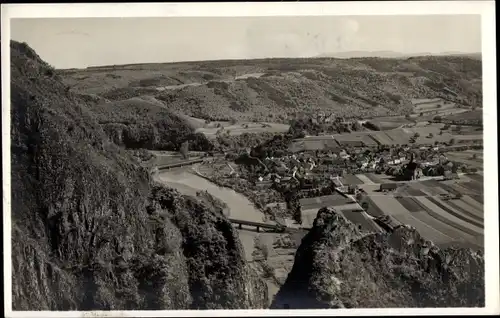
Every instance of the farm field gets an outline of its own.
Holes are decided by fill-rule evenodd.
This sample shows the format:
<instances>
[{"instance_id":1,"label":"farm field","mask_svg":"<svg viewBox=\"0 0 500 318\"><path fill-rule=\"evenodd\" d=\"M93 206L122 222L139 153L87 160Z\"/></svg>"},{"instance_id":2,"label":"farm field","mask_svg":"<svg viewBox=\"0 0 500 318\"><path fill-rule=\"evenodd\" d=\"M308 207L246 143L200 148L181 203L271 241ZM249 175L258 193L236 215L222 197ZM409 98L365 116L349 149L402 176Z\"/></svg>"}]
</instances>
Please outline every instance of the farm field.
<instances>
[{"instance_id":1,"label":"farm field","mask_svg":"<svg viewBox=\"0 0 500 318\"><path fill-rule=\"evenodd\" d=\"M302 209L302 226L307 227L311 227L313 224L318 212L319 208L314 208L310 209Z\"/></svg>"},{"instance_id":2,"label":"farm field","mask_svg":"<svg viewBox=\"0 0 500 318\"><path fill-rule=\"evenodd\" d=\"M339 194L335 194L331 195L323 196L311 198L304 198L299 200L301 205L302 209L318 209L324 207L331 207L344 205L349 203L353 201Z\"/></svg>"},{"instance_id":3,"label":"farm field","mask_svg":"<svg viewBox=\"0 0 500 318\"><path fill-rule=\"evenodd\" d=\"M366 217L365 214L358 211L350 210L341 210L341 212L344 216L344 217L350 221L354 224L358 225L362 230L369 232L379 232L380 230L379 228L374 221Z\"/></svg>"},{"instance_id":4,"label":"farm field","mask_svg":"<svg viewBox=\"0 0 500 318\"><path fill-rule=\"evenodd\" d=\"M302 199L300 201L302 209L302 226L307 227L311 227L319 209L323 207L328 207L333 208L344 216L348 220L359 226L362 230L370 232L377 232L381 231L380 227L375 222L369 218L367 214L359 211L359 205L356 203L352 203L351 199L342 196L338 194L332 195L312 198Z\"/></svg>"},{"instance_id":5,"label":"farm field","mask_svg":"<svg viewBox=\"0 0 500 318\"><path fill-rule=\"evenodd\" d=\"M435 98L433 99L414 99L411 101L414 107L413 109L414 113L426 112L443 110L448 109L453 109L457 107L455 103L450 102L443 100L439 98Z\"/></svg>"},{"instance_id":6,"label":"farm field","mask_svg":"<svg viewBox=\"0 0 500 318\"><path fill-rule=\"evenodd\" d=\"M363 184L368 184L372 185L377 183L373 181L365 175L363 174L355 174L356 178L357 178L363 182Z\"/></svg>"},{"instance_id":7,"label":"farm field","mask_svg":"<svg viewBox=\"0 0 500 318\"><path fill-rule=\"evenodd\" d=\"M426 190L426 187L421 183L423 182L411 182L413 183L408 183L402 187L398 188L398 193L404 196L414 197L415 196L424 196L427 194L421 190Z\"/></svg>"},{"instance_id":8,"label":"farm field","mask_svg":"<svg viewBox=\"0 0 500 318\"><path fill-rule=\"evenodd\" d=\"M377 117L369 120L372 121L378 121L392 123L404 124L412 122L408 120L403 116L385 116L383 117Z\"/></svg>"},{"instance_id":9,"label":"farm field","mask_svg":"<svg viewBox=\"0 0 500 318\"><path fill-rule=\"evenodd\" d=\"M482 134L458 134L447 131L441 131L443 124L430 123L423 126L418 126L399 128L382 131L377 131L355 132L347 134L340 134L316 136L309 136L305 138L295 140L292 144L298 149L306 149L308 143L318 143L314 146L310 146L309 150L324 149L331 146L327 146L317 142L336 139L340 148L348 146L361 146L361 142L367 146L376 146L377 144L390 145L399 145L408 144L411 138L417 133L420 135L415 142L418 145L432 145L436 142L443 143L447 143L454 138L458 143L467 142L484 139ZM336 145L333 147L338 149Z\"/></svg>"},{"instance_id":10,"label":"farm field","mask_svg":"<svg viewBox=\"0 0 500 318\"><path fill-rule=\"evenodd\" d=\"M464 221L474 225L480 228L484 228L481 212L477 211L472 212L471 207L464 202L460 200L454 200L452 201L458 201L454 203L466 208L461 211L452 208L447 202L452 200L444 201L434 197L427 197L428 200L437 206L444 211Z\"/></svg>"},{"instance_id":11,"label":"farm field","mask_svg":"<svg viewBox=\"0 0 500 318\"><path fill-rule=\"evenodd\" d=\"M378 144L370 137L371 131L370 134L366 132L356 132L354 133L339 135L333 135L333 138L342 146L349 146L353 143L359 142L363 142L364 145L369 146L375 146Z\"/></svg>"},{"instance_id":12,"label":"farm field","mask_svg":"<svg viewBox=\"0 0 500 318\"><path fill-rule=\"evenodd\" d=\"M389 131L380 131L378 132L373 132L371 135L372 139L374 139L375 140L377 144L384 145L392 144L396 143L392 137L388 132ZM399 135L401 135L400 131L398 134Z\"/></svg>"},{"instance_id":13,"label":"farm field","mask_svg":"<svg viewBox=\"0 0 500 318\"><path fill-rule=\"evenodd\" d=\"M447 109L437 109L430 112L423 112L422 116L419 115L421 114L416 114L411 116L414 120L425 121L434 121L436 116L440 116L443 121L447 121L448 116L452 116L452 115L464 113L469 111L468 109L458 108L449 108Z\"/></svg>"},{"instance_id":14,"label":"farm field","mask_svg":"<svg viewBox=\"0 0 500 318\"><path fill-rule=\"evenodd\" d=\"M484 192L483 185L480 183L473 181L475 182L463 182L457 183L453 185L455 189L461 193L463 195L478 195Z\"/></svg>"},{"instance_id":15,"label":"farm field","mask_svg":"<svg viewBox=\"0 0 500 318\"><path fill-rule=\"evenodd\" d=\"M411 197L402 197L400 198L396 198L396 199L404 208L410 212L419 212L424 210L421 205L417 203L415 199Z\"/></svg>"},{"instance_id":16,"label":"farm field","mask_svg":"<svg viewBox=\"0 0 500 318\"><path fill-rule=\"evenodd\" d=\"M457 142L468 141L482 141L484 137L483 138L483 134L458 134L453 136L455 138Z\"/></svg>"},{"instance_id":17,"label":"farm field","mask_svg":"<svg viewBox=\"0 0 500 318\"><path fill-rule=\"evenodd\" d=\"M483 113L482 110L471 110L463 112L447 116L445 119L447 121L456 121L471 120L475 120L482 121L483 117Z\"/></svg>"},{"instance_id":18,"label":"farm field","mask_svg":"<svg viewBox=\"0 0 500 318\"><path fill-rule=\"evenodd\" d=\"M447 235L436 229L427 223L422 221L414 216L409 214L400 214L393 217L396 218L395 219L404 224L410 225L416 228L419 233L426 239L429 240L438 245L450 242L454 240L453 238ZM436 226L434 222L430 223Z\"/></svg>"},{"instance_id":19,"label":"farm field","mask_svg":"<svg viewBox=\"0 0 500 318\"><path fill-rule=\"evenodd\" d=\"M364 182L354 175L348 175L350 174L346 175L341 178L340 177L341 182L345 185L360 185L364 184Z\"/></svg>"},{"instance_id":20,"label":"farm field","mask_svg":"<svg viewBox=\"0 0 500 318\"><path fill-rule=\"evenodd\" d=\"M416 198L425 206L426 206L428 214L439 220L443 222L451 225L461 231L474 236L483 235L483 229L477 226L467 222L462 219L450 214L431 201L427 198L423 197Z\"/></svg>"},{"instance_id":21,"label":"farm field","mask_svg":"<svg viewBox=\"0 0 500 318\"><path fill-rule=\"evenodd\" d=\"M411 135L405 132L401 129L396 129L398 130L393 130L385 131L386 136L392 141L390 144L400 144L400 145L404 144L408 144L411 137Z\"/></svg>"},{"instance_id":22,"label":"farm field","mask_svg":"<svg viewBox=\"0 0 500 318\"><path fill-rule=\"evenodd\" d=\"M472 154L470 153L458 152L447 152L446 155L449 160L454 161L460 162L471 166L476 168L481 171L483 170L483 160L477 158L475 159L472 158Z\"/></svg>"},{"instance_id":23,"label":"farm field","mask_svg":"<svg viewBox=\"0 0 500 318\"><path fill-rule=\"evenodd\" d=\"M271 133L283 133L288 131L290 125L275 123L260 123L244 122L232 124L228 122L211 122L208 124L204 124L203 127L196 128L195 132L203 133L207 138L215 139L219 130L223 127L223 132L228 132L230 136L235 136L240 135L244 133L262 133L266 132ZM192 119L196 121L200 119L198 119Z\"/></svg>"},{"instance_id":24,"label":"farm field","mask_svg":"<svg viewBox=\"0 0 500 318\"><path fill-rule=\"evenodd\" d=\"M452 186L458 182L452 181L450 185L433 179L424 181L410 182L397 189L398 198L391 194L381 194L377 192L375 187L367 185L363 186L368 195L362 198L361 205L364 201L368 204L367 213L375 217L385 215L389 215L398 221L415 227L423 237L441 246L460 245L480 249L484 246L484 228L483 203L476 197L469 195L464 195L461 199L443 200L439 197L439 193L458 192Z\"/></svg>"},{"instance_id":25,"label":"farm field","mask_svg":"<svg viewBox=\"0 0 500 318\"><path fill-rule=\"evenodd\" d=\"M450 160L453 160L457 161L461 160L465 160L469 162L475 166L479 165L483 165L483 154L481 153L473 153L464 151L462 152L447 152L446 155Z\"/></svg>"},{"instance_id":26,"label":"farm field","mask_svg":"<svg viewBox=\"0 0 500 318\"><path fill-rule=\"evenodd\" d=\"M481 135L483 132L483 127L479 126L465 125L450 125L449 129L448 130L454 134L459 135Z\"/></svg>"},{"instance_id":27,"label":"farm field","mask_svg":"<svg viewBox=\"0 0 500 318\"><path fill-rule=\"evenodd\" d=\"M363 197L360 203L363 205L366 202L368 208L366 210L368 214L374 217L378 217L386 215L382 209L377 205L376 204L374 200L373 201L374 196L366 196L364 197Z\"/></svg>"},{"instance_id":28,"label":"farm field","mask_svg":"<svg viewBox=\"0 0 500 318\"><path fill-rule=\"evenodd\" d=\"M477 207L474 203L472 203L467 199L462 198L461 200L449 200L446 204L455 210L455 211L459 212L464 215L468 215L470 219L471 218L477 222L484 223L484 218L483 211L484 207L478 202L473 199L471 199L481 205L481 207Z\"/></svg>"},{"instance_id":29,"label":"farm field","mask_svg":"<svg viewBox=\"0 0 500 318\"><path fill-rule=\"evenodd\" d=\"M370 180L373 182L372 183L378 184L383 183L385 182L383 178L380 177L384 175L380 175L373 173L367 173L363 174Z\"/></svg>"},{"instance_id":30,"label":"farm field","mask_svg":"<svg viewBox=\"0 0 500 318\"><path fill-rule=\"evenodd\" d=\"M402 125L412 123L412 121L410 121L403 116L391 116L387 117L379 117L372 119L369 120L369 123L376 127L381 131L393 129L400 127Z\"/></svg>"},{"instance_id":31,"label":"farm field","mask_svg":"<svg viewBox=\"0 0 500 318\"><path fill-rule=\"evenodd\" d=\"M308 151L323 150L340 151L341 147L337 141L331 137L325 138L315 138L309 137L311 138L298 139L293 141L289 147L288 150L292 152Z\"/></svg>"},{"instance_id":32,"label":"farm field","mask_svg":"<svg viewBox=\"0 0 500 318\"><path fill-rule=\"evenodd\" d=\"M423 181L417 182L414 183L419 183L419 185L414 185L420 188L417 189L427 195L434 196L438 196L442 194L446 194L450 191L446 188L446 189L442 187L440 181L434 180L427 180Z\"/></svg>"},{"instance_id":33,"label":"farm field","mask_svg":"<svg viewBox=\"0 0 500 318\"><path fill-rule=\"evenodd\" d=\"M475 199L474 196L463 195L461 199L466 203L472 206L477 209L481 210L482 211L484 207L483 203L480 202Z\"/></svg>"}]
</instances>

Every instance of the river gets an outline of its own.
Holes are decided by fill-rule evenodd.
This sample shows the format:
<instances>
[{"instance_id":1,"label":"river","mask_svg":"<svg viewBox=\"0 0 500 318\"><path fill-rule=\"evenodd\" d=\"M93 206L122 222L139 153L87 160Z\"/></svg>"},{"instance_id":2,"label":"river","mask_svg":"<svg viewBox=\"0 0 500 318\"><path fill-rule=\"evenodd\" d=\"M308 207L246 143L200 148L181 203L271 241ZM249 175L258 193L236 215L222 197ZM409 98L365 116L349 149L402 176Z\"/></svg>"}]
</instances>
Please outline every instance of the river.
<instances>
[{"instance_id":1,"label":"river","mask_svg":"<svg viewBox=\"0 0 500 318\"><path fill-rule=\"evenodd\" d=\"M226 203L228 208L225 212L226 216L235 219L257 222L264 222L264 213L254 207L250 200L241 194L229 188L220 187L204 178L197 175L188 167L178 168L160 172L156 177L156 180L168 186L176 189L183 194L193 196L195 196L197 191L205 190L213 196ZM245 253L245 257L247 261L252 261L255 248L255 239L259 234L252 231L239 230L239 237Z\"/></svg>"},{"instance_id":2,"label":"river","mask_svg":"<svg viewBox=\"0 0 500 318\"><path fill-rule=\"evenodd\" d=\"M194 195L196 191L205 190L213 196L226 203L228 207L227 216L234 219L257 222L264 222L264 213L261 211L255 208L251 201L243 195L234 191L232 189L221 187L193 173L190 168L178 168L160 172L156 178L159 181L171 187L175 188L181 193L189 195Z\"/></svg>"}]
</instances>

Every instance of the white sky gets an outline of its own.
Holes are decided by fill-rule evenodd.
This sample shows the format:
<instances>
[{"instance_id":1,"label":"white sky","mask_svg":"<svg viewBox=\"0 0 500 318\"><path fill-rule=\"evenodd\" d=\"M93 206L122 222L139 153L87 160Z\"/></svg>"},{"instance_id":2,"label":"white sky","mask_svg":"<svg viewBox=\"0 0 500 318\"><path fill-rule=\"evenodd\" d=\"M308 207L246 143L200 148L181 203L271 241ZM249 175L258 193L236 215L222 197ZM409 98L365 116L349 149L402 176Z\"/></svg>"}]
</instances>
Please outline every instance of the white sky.
<instances>
[{"instance_id":1,"label":"white sky","mask_svg":"<svg viewBox=\"0 0 500 318\"><path fill-rule=\"evenodd\" d=\"M203 60L278 57L307 57L345 51L393 51L401 53L438 53L454 51L468 53L481 52L481 30L480 15L437 15L401 16L355 16L239 17L179 17L157 18L36 18L11 20L11 36L14 40L26 42L45 60L57 68L85 67L95 65Z\"/></svg>"}]
</instances>

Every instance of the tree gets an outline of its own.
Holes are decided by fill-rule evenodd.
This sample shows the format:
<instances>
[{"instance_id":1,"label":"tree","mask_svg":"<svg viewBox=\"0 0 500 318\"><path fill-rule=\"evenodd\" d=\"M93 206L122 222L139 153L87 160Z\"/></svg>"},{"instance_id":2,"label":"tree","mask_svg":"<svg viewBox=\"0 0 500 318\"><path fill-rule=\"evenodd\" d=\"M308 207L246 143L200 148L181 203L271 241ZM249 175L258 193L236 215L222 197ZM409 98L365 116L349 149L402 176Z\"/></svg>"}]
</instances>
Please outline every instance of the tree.
<instances>
[{"instance_id":1,"label":"tree","mask_svg":"<svg viewBox=\"0 0 500 318\"><path fill-rule=\"evenodd\" d=\"M367 211L369 207L368 201L367 203L366 201L362 203L361 206L363 210Z\"/></svg>"},{"instance_id":2,"label":"tree","mask_svg":"<svg viewBox=\"0 0 500 318\"><path fill-rule=\"evenodd\" d=\"M428 137L431 138L435 137L434 136L433 133L429 133Z\"/></svg>"},{"instance_id":3,"label":"tree","mask_svg":"<svg viewBox=\"0 0 500 318\"><path fill-rule=\"evenodd\" d=\"M265 260L267 260L269 255L269 250L267 246L268 245L262 244L261 243L260 247L262 254Z\"/></svg>"},{"instance_id":4,"label":"tree","mask_svg":"<svg viewBox=\"0 0 500 318\"><path fill-rule=\"evenodd\" d=\"M359 191L356 195L356 197L355 197L357 201L361 201L363 197L363 194L360 192Z\"/></svg>"},{"instance_id":5,"label":"tree","mask_svg":"<svg viewBox=\"0 0 500 318\"><path fill-rule=\"evenodd\" d=\"M181 144L180 151L179 151L183 158L183 159L187 159L188 157L189 147L189 143L187 140Z\"/></svg>"},{"instance_id":6,"label":"tree","mask_svg":"<svg viewBox=\"0 0 500 318\"><path fill-rule=\"evenodd\" d=\"M293 203L293 218L298 224L302 224L302 217L301 208L300 204L298 200L295 200Z\"/></svg>"},{"instance_id":7,"label":"tree","mask_svg":"<svg viewBox=\"0 0 500 318\"><path fill-rule=\"evenodd\" d=\"M417 131L414 135L415 139L416 138L420 137L420 135Z\"/></svg>"}]
</instances>

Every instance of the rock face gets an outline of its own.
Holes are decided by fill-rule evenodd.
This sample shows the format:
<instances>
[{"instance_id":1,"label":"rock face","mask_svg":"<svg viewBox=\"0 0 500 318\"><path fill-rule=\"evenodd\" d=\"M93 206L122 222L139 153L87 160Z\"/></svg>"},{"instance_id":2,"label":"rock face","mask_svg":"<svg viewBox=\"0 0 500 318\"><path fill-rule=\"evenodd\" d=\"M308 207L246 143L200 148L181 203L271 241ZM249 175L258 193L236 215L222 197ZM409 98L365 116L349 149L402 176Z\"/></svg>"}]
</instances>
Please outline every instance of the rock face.
<instances>
[{"instance_id":1,"label":"rock face","mask_svg":"<svg viewBox=\"0 0 500 318\"><path fill-rule=\"evenodd\" d=\"M393 233L373 234L364 234L358 231L356 227L332 209L323 208L318 213L313 228L304 238L296 254L294 266L286 281L274 299L271 308L364 308L405 307L477 307L485 305L484 276L484 257L468 249L448 249L442 250L422 238L415 229L404 226L397 228Z\"/></svg>"},{"instance_id":2,"label":"rock face","mask_svg":"<svg viewBox=\"0 0 500 318\"><path fill-rule=\"evenodd\" d=\"M107 310L217 308L262 308L268 305L265 284L254 276L245 263L240 244L231 226L212 199L184 197L172 190L153 185L147 171L139 167L131 157L109 140L96 120L88 104L96 102L73 94L61 81L57 72L39 58L35 52L25 44L11 42L11 129L12 249L12 305L14 310Z\"/></svg>"}]
</instances>

